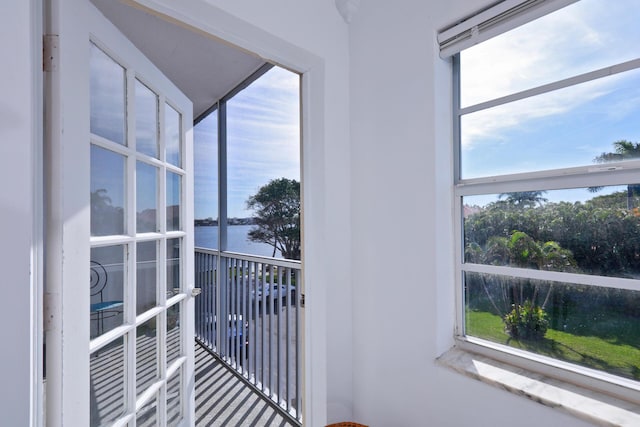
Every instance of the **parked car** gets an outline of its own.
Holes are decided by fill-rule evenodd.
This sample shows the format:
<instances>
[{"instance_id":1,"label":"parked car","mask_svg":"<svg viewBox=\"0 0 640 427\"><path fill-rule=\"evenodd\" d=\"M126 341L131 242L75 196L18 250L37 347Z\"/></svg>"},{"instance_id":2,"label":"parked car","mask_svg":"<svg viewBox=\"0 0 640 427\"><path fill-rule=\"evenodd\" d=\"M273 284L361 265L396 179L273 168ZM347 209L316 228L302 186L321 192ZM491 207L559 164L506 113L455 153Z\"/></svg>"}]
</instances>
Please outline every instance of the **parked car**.
<instances>
[{"instance_id":1,"label":"parked car","mask_svg":"<svg viewBox=\"0 0 640 427\"><path fill-rule=\"evenodd\" d=\"M287 304L295 305L297 304L296 295L296 289L294 285L276 284L266 284L265 288L260 287L255 291L252 292L250 311L253 315L254 300L257 299L258 313L262 315L262 306L264 302L266 305L265 315L270 313L270 306L273 298L275 311L276 310L281 307L286 307Z\"/></svg>"},{"instance_id":2,"label":"parked car","mask_svg":"<svg viewBox=\"0 0 640 427\"><path fill-rule=\"evenodd\" d=\"M229 321L226 332L227 341L225 345L228 347L227 352L227 356L232 354L231 348L233 348L234 353L240 347L237 346L238 340L240 345L245 347L244 355L245 359L248 355L249 342L243 333L249 326L248 321L244 320L242 315L230 314L228 316ZM209 314L205 316L205 323L213 322L214 331L217 327L217 316ZM224 336L224 330L223 332L223 338Z\"/></svg>"}]
</instances>

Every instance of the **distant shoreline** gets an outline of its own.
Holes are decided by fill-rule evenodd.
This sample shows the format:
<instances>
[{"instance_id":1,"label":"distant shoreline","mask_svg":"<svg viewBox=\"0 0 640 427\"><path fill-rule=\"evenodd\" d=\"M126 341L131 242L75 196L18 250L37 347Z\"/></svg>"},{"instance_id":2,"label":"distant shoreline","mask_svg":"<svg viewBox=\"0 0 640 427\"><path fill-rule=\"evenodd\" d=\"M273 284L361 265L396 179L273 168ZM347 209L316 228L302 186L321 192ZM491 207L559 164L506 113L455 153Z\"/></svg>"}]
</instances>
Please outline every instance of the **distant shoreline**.
<instances>
[{"instance_id":1,"label":"distant shoreline","mask_svg":"<svg viewBox=\"0 0 640 427\"><path fill-rule=\"evenodd\" d=\"M247 218L227 218L227 225L231 226L240 225L255 225L255 219L251 217ZM194 226L218 226L218 219L207 218L205 219L194 219Z\"/></svg>"}]
</instances>

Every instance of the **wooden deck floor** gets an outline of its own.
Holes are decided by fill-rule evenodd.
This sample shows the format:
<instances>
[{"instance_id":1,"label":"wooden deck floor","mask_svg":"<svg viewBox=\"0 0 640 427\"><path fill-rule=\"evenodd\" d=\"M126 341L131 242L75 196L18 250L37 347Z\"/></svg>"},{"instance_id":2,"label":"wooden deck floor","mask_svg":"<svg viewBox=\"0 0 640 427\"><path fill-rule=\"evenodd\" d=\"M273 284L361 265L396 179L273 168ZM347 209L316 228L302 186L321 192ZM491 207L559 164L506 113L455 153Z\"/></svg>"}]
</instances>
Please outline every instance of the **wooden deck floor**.
<instances>
[{"instance_id":1,"label":"wooden deck floor","mask_svg":"<svg viewBox=\"0 0 640 427\"><path fill-rule=\"evenodd\" d=\"M195 359L196 365L196 426L211 426L266 427L270 426L287 427L297 426L284 417L276 410L262 397L246 385L223 364L200 345L196 343Z\"/></svg>"}]
</instances>

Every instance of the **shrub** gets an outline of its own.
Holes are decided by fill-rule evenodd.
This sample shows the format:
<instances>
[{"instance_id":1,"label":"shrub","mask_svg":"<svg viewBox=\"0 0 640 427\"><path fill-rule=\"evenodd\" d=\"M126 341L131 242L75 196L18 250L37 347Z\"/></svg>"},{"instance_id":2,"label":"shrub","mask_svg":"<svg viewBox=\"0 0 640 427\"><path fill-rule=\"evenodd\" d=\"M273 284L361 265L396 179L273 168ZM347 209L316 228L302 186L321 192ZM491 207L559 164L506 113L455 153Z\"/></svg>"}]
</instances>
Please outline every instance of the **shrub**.
<instances>
[{"instance_id":1,"label":"shrub","mask_svg":"<svg viewBox=\"0 0 640 427\"><path fill-rule=\"evenodd\" d=\"M543 338L548 328L549 323L547 319L547 315L544 309L536 305L527 300L522 305L513 303L511 312L505 315L503 319L505 324L505 331L513 338L528 340L535 340Z\"/></svg>"}]
</instances>

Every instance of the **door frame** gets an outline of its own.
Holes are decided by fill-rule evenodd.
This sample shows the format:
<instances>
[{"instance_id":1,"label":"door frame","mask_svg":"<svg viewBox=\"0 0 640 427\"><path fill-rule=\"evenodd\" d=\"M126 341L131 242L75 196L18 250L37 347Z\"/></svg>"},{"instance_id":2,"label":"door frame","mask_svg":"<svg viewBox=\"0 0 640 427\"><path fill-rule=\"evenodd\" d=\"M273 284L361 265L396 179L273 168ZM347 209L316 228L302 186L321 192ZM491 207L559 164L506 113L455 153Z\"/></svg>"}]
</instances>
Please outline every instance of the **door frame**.
<instances>
[{"instance_id":1,"label":"door frame","mask_svg":"<svg viewBox=\"0 0 640 427\"><path fill-rule=\"evenodd\" d=\"M80 176L89 177L89 108L89 92L88 19L77 19L89 15L86 0L52 0L47 2L44 17L45 34L54 35L53 61L45 75L45 189L45 257L46 288L44 314L47 349L47 366L57 366L47 370L46 391L46 424L51 426L86 425L89 419L89 356L88 339L84 343L77 339L66 339L71 330L63 325L75 325L74 334L89 338L89 296L86 290L87 265L89 265L89 207L87 201L89 181L74 178ZM73 174L66 173L62 165L77 164ZM63 309L66 307L79 307L75 310ZM65 123L73 119L73 125ZM84 366L88 369L76 369Z\"/></svg>"},{"instance_id":2,"label":"door frame","mask_svg":"<svg viewBox=\"0 0 640 427\"><path fill-rule=\"evenodd\" d=\"M275 63L300 73L302 77L301 91L302 107L301 127L302 139L302 196L304 213L303 234L303 258L305 262L304 278L306 299L304 334L314 340L304 339L304 366L314 368L305 370L305 424L325 425L327 410L326 317L327 297L322 285L326 268L322 261L321 230L326 226L323 210L325 194L323 179L324 175L324 151L325 67L323 59L228 13L210 4L197 4L191 1L178 4L165 0L127 0L132 4L165 16L266 58ZM37 39L34 43L33 58L39 58L42 50L39 41L43 33L55 33L60 24L85 15L86 7L81 0L31 0L33 29ZM44 324L49 325L50 316L56 315L66 296L59 292L60 284L74 272L60 268L53 279L48 281ZM53 87L47 91L43 101L38 93L34 97L49 112L51 92L61 93L68 97L88 97L87 93L75 93L71 96L66 88L75 86L73 77L61 78L58 70L45 74L45 79L53 82ZM59 398L63 389L47 385L47 411L61 421L62 414L83 414L76 411L79 406L88 407L77 402L62 402ZM62 135L63 116L48 117L47 121L58 133L58 140L47 141L47 152L59 149L63 138L73 143L73 134ZM60 262L63 243L56 234L47 229L45 250ZM42 341L38 315L34 314L34 345L41 361ZM73 215L73 206L58 206L55 212L47 211L44 217L47 225L51 222L49 217L54 213L63 217ZM32 405L39 416L33 418L42 421L44 393L37 391ZM60 34L61 40L67 48L59 52L62 57L74 44L74 34ZM58 11L55 16L39 25L43 18L42 9ZM60 362L72 368L74 358L68 354L61 356ZM36 206L41 206L43 189L35 188ZM89 224L75 222L67 227L88 230ZM89 260L88 253L71 252L75 256ZM48 256L47 267L56 263ZM42 307L42 303L33 298L35 306ZM73 108L69 108L67 116L71 117ZM89 383L86 379L77 379L81 383ZM57 180L62 181L65 177L57 176ZM52 187L47 181L46 188Z\"/></svg>"},{"instance_id":3,"label":"door frame","mask_svg":"<svg viewBox=\"0 0 640 427\"><path fill-rule=\"evenodd\" d=\"M303 384L304 396L303 419L306 426L322 426L327 424L327 381L328 375L327 360L327 297L325 284L329 278L326 272L331 269L324 262L323 230L327 227L324 213L325 199L325 109L325 64L322 58L233 15L209 2L190 0L178 2L171 0L126 0L131 4L144 10L255 54L274 64L301 74L301 160L302 252L303 268L302 277L305 308L302 312L302 331Z\"/></svg>"}]
</instances>

